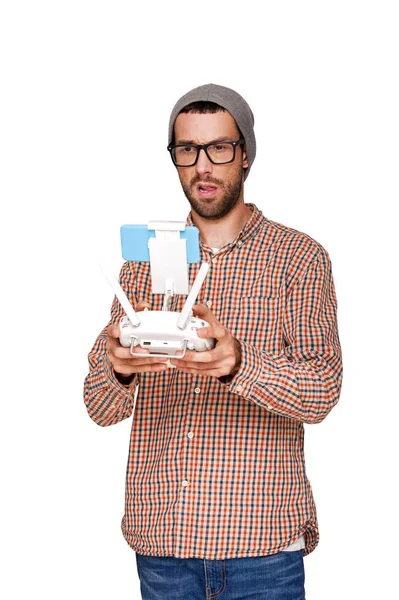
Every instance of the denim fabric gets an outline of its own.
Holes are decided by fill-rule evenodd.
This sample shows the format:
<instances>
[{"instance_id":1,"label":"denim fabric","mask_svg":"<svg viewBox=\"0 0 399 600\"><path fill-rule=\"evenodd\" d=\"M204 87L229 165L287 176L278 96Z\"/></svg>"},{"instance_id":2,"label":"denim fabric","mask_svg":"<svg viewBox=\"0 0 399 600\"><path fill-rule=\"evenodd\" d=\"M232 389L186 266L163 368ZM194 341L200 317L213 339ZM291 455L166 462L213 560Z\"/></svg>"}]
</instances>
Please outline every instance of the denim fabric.
<instances>
[{"instance_id":1,"label":"denim fabric","mask_svg":"<svg viewBox=\"0 0 399 600\"><path fill-rule=\"evenodd\" d=\"M146 556L136 553L137 565L141 588L142 600L285 600L305 600L303 554L300 550L292 552L281 552L268 556L220 560L186 559Z\"/></svg>"}]
</instances>

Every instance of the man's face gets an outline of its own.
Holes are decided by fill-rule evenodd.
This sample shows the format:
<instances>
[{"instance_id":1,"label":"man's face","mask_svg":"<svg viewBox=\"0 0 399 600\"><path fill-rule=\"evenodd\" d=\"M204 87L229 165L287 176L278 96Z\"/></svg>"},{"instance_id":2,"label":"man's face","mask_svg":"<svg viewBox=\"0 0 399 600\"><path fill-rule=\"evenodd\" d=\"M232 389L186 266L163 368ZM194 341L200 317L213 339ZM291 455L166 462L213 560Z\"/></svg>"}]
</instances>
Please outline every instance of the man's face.
<instances>
[{"instance_id":1,"label":"man's face","mask_svg":"<svg viewBox=\"0 0 399 600\"><path fill-rule=\"evenodd\" d=\"M224 217L243 199L243 170L248 164L243 146L236 146L235 161L227 164L215 165L208 158L203 150L201 150L196 164L191 167L178 167L178 174L185 194L195 212L203 218L215 220ZM175 134L175 144L204 144L214 141L237 141L240 137L236 124L230 113L225 111L212 114L182 113L176 119L174 128Z\"/></svg>"}]
</instances>

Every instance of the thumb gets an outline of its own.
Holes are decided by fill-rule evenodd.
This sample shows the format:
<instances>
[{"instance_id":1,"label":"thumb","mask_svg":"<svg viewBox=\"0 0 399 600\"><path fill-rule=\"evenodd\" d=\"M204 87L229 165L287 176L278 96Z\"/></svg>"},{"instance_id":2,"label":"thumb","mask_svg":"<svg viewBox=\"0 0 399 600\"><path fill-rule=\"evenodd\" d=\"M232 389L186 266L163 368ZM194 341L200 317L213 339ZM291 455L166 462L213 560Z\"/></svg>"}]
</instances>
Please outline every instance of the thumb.
<instances>
[{"instance_id":1,"label":"thumb","mask_svg":"<svg viewBox=\"0 0 399 600\"><path fill-rule=\"evenodd\" d=\"M144 310L146 308L149 310L151 310L151 306L149 302L145 301L139 301L135 308L135 311L139 312Z\"/></svg>"},{"instance_id":2,"label":"thumb","mask_svg":"<svg viewBox=\"0 0 399 600\"><path fill-rule=\"evenodd\" d=\"M193 312L196 317L203 319L208 322L210 326L215 326L219 324L219 323L215 316L212 312L207 306L203 304L198 304L200 305L194 305L193 308Z\"/></svg>"}]
</instances>

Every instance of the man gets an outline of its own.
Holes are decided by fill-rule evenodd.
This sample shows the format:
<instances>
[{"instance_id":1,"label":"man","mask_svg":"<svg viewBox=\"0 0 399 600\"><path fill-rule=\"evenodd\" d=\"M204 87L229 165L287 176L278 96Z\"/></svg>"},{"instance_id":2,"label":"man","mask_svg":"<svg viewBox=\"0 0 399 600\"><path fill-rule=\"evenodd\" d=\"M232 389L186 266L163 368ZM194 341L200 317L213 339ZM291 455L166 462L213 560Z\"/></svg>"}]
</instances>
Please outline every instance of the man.
<instances>
[{"instance_id":1,"label":"man","mask_svg":"<svg viewBox=\"0 0 399 600\"><path fill-rule=\"evenodd\" d=\"M339 400L342 372L336 317L336 300L328 255L318 243L306 235L266 219L254 204L244 204L244 182L254 161L256 149L253 113L244 99L233 90L212 84L193 89L179 100L171 112L168 148L192 210L187 221L200 229L201 259L211 265L194 311L211 325L198 331L200 336L217 339L213 351L188 352L183 359L166 360L148 357L134 358L119 343L118 323L123 313L117 299L113 302L110 325L100 335L89 357L90 371L85 383L85 403L92 419L105 427L132 415L135 393L137 397L132 427L126 485L126 506L121 528L128 543L135 550L143 600L219 598L226 600L248 599L302 600L304 596L303 556L311 552L318 543L318 528L311 488L306 477L303 450L304 423L319 423ZM129 298L139 310L147 306L159 311L163 298L151 295L149 263L124 263L119 279ZM181 310L185 297L174 297L172 310ZM189 265L191 283L200 265Z\"/></svg>"}]
</instances>

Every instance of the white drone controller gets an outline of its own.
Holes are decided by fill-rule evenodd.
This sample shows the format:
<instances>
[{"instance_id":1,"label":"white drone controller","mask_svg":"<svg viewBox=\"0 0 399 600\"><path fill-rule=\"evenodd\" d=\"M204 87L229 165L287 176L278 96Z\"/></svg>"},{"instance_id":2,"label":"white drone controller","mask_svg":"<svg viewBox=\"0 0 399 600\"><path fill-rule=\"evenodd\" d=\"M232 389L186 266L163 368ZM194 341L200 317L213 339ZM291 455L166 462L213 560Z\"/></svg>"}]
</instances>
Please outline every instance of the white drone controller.
<instances>
[{"instance_id":1,"label":"white drone controller","mask_svg":"<svg viewBox=\"0 0 399 600\"><path fill-rule=\"evenodd\" d=\"M106 267L101 266L114 292L126 314L120 321L120 342L123 347L130 347L131 356L144 356L134 350L139 347L148 349L151 357L183 358L188 350L202 351L211 350L215 345L215 340L211 338L199 338L197 330L202 327L208 327L209 323L199 318L193 317L192 308L207 273L209 267L208 263L203 263L200 269L185 303L181 313L166 310L158 311L150 311L146 309L138 314L134 310L117 279Z\"/></svg>"}]
</instances>

